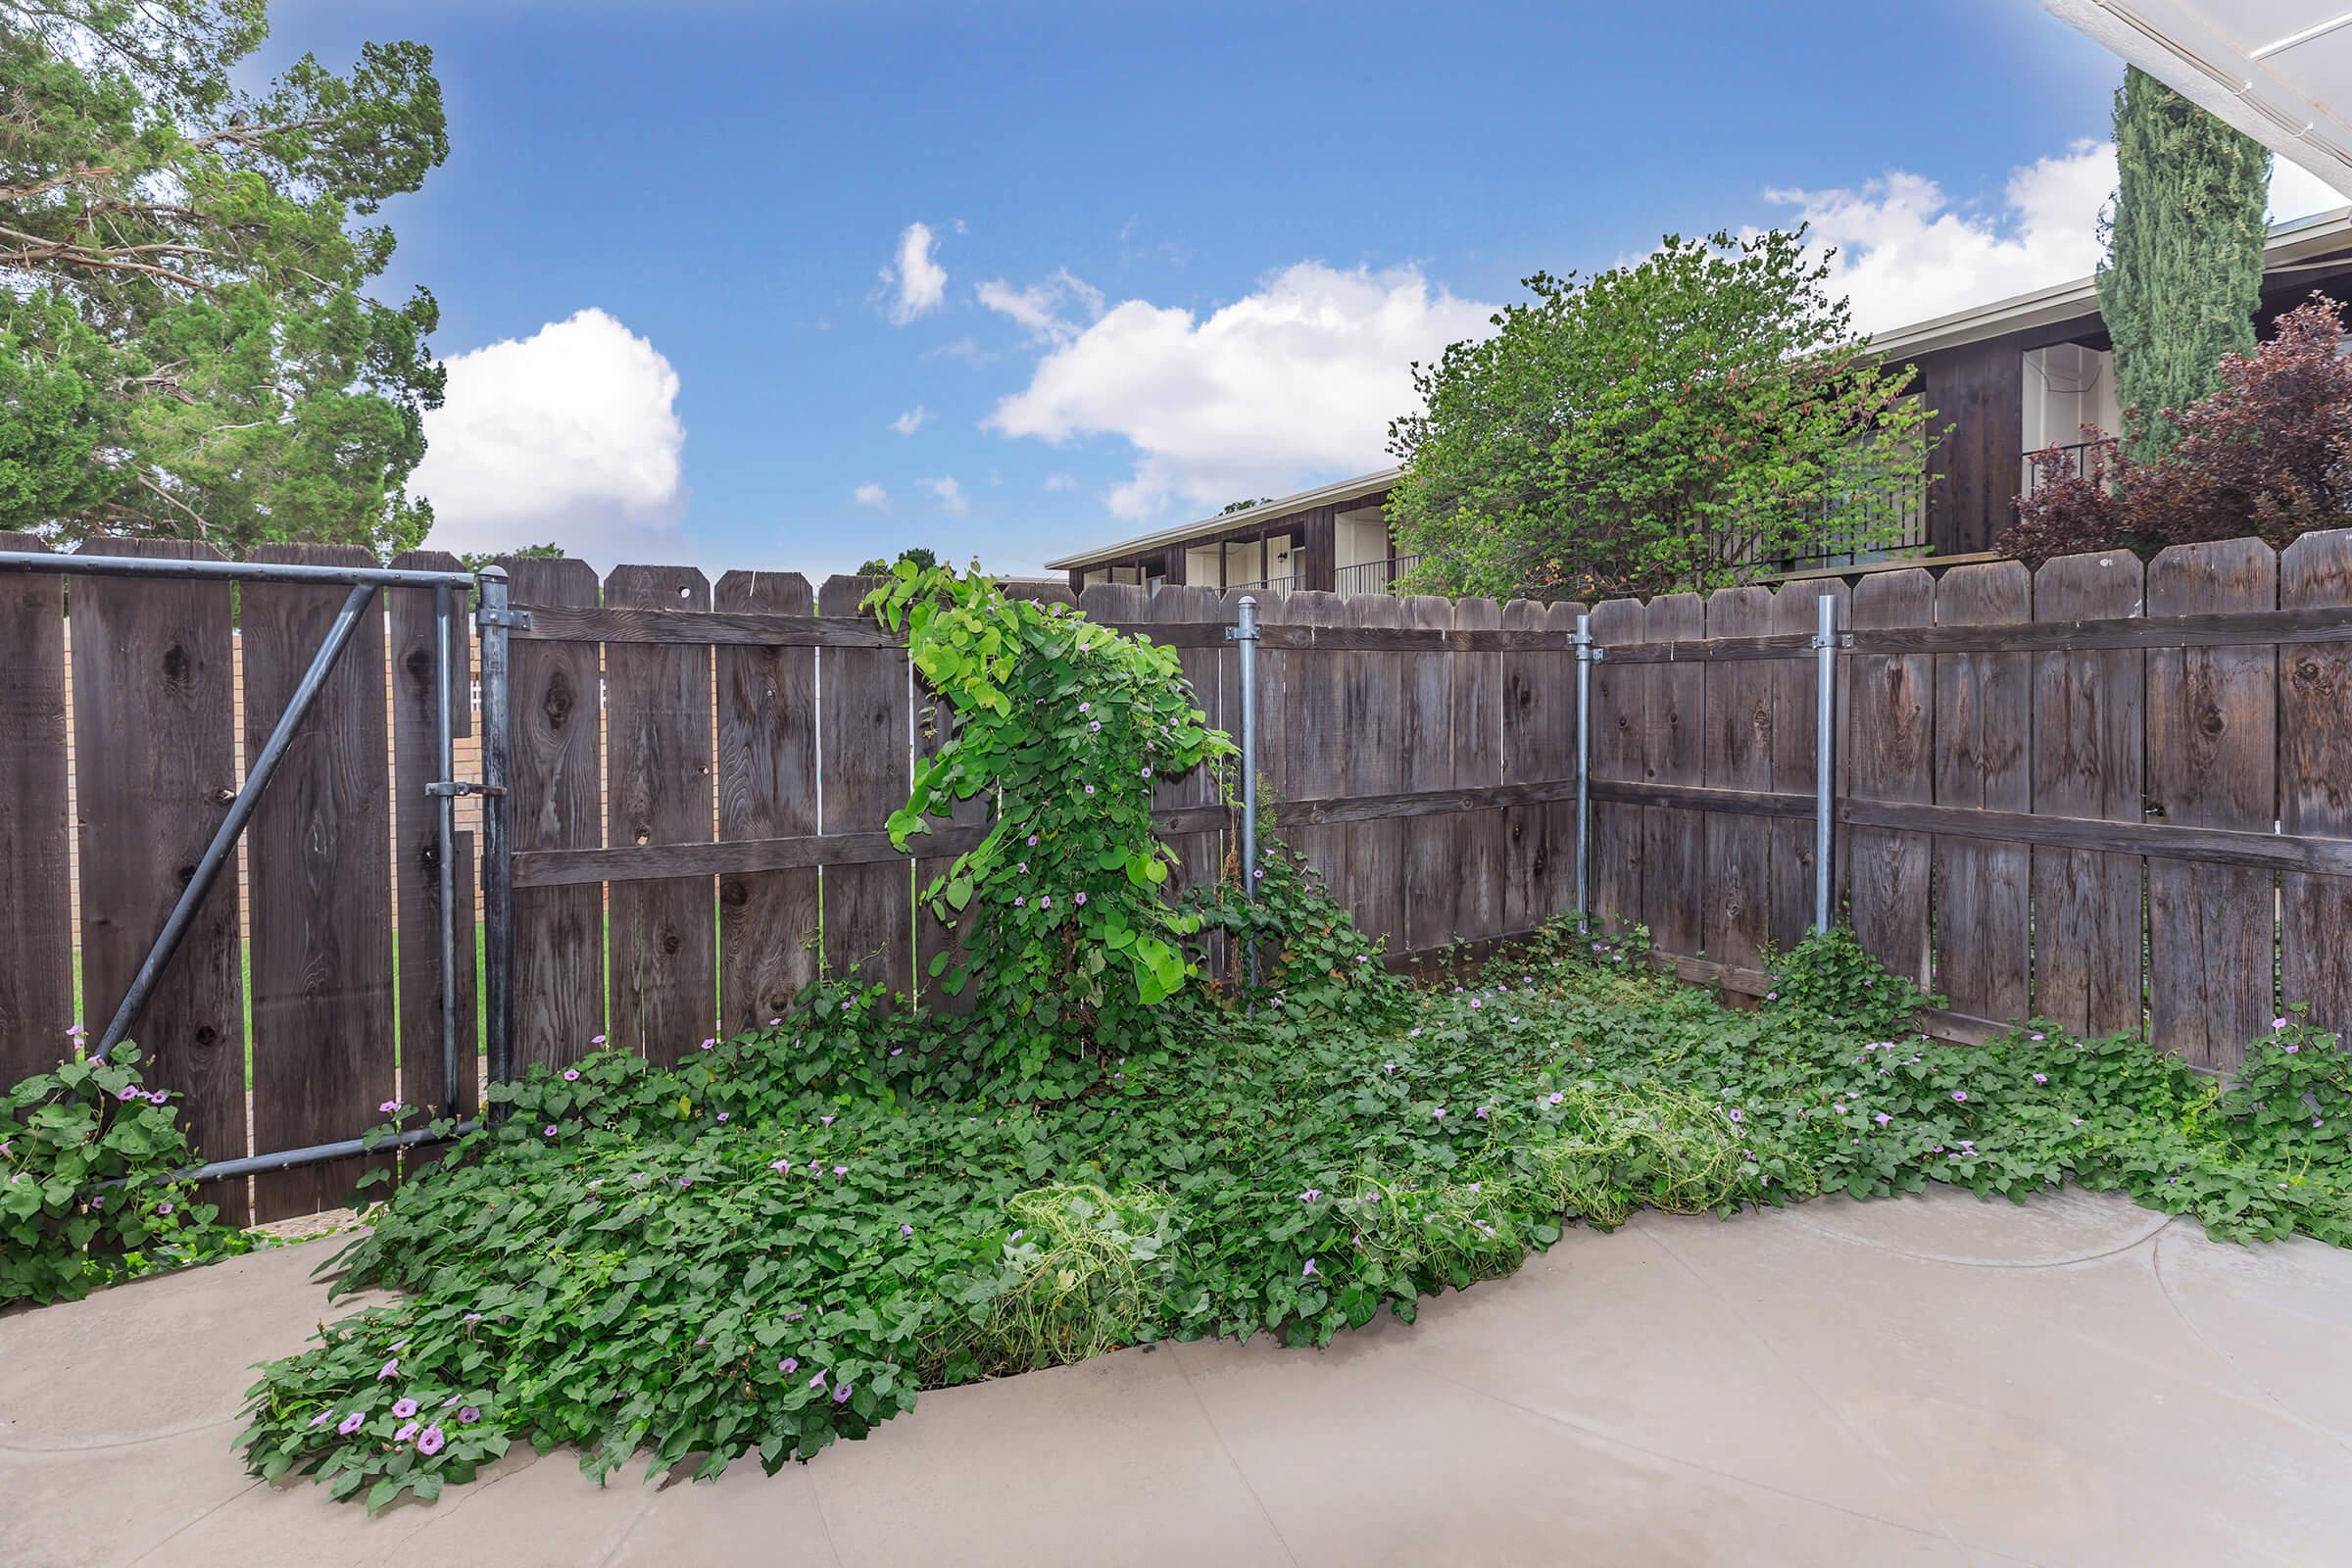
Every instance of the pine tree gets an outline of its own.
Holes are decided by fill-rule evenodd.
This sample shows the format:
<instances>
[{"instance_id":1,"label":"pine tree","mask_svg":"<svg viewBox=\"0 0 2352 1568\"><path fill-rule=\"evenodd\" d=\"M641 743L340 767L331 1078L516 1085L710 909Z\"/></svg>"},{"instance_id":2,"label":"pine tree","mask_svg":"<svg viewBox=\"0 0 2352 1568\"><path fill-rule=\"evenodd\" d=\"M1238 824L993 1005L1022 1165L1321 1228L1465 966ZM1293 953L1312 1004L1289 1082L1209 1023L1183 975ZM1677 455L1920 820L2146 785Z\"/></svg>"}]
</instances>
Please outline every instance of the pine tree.
<instances>
[{"instance_id":1,"label":"pine tree","mask_svg":"<svg viewBox=\"0 0 2352 1568\"><path fill-rule=\"evenodd\" d=\"M2265 220L2271 160L2268 150L2133 66L2116 96L2114 115L2120 188L2104 233L2108 252L2096 277L2101 311L2114 348L2118 395L2123 405L2140 409L2143 427L2129 451L2134 462L2152 462L2178 440L2178 428L2165 412L2185 407L2218 387L2223 355L2252 352L2267 232Z\"/></svg>"}]
</instances>

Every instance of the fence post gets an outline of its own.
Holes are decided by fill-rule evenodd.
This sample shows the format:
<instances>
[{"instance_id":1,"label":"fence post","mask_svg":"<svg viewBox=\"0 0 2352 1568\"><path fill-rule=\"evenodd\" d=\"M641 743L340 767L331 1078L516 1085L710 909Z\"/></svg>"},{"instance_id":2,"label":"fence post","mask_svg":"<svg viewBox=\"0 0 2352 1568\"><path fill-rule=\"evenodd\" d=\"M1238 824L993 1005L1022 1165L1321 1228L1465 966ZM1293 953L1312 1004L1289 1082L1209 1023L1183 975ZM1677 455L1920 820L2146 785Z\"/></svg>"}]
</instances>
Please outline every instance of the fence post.
<instances>
[{"instance_id":1,"label":"fence post","mask_svg":"<svg viewBox=\"0 0 2352 1568\"><path fill-rule=\"evenodd\" d=\"M458 974L456 946L455 794L436 792L437 927L440 981L440 1035L444 1069L445 1114L456 1120L463 1111L459 1023L457 1015ZM455 781L453 680L454 593L449 583L434 587L435 662L435 772L440 781Z\"/></svg>"},{"instance_id":2,"label":"fence post","mask_svg":"<svg viewBox=\"0 0 2352 1568\"><path fill-rule=\"evenodd\" d=\"M1580 932L1587 925L1590 907L1590 710L1592 663L1603 656L1603 651L1592 644L1589 614L1578 613L1572 640L1576 662L1576 689L1575 792L1574 906Z\"/></svg>"},{"instance_id":3,"label":"fence post","mask_svg":"<svg viewBox=\"0 0 2352 1568\"><path fill-rule=\"evenodd\" d=\"M1237 624L1227 634L1238 645L1242 763L1242 837L1240 865L1246 901L1254 903L1257 859L1258 723L1257 712L1256 650L1259 636L1255 596L1244 595L1237 606ZM1257 956L1254 942L1248 945L1246 961L1249 983L1254 987L1257 977Z\"/></svg>"},{"instance_id":4,"label":"fence post","mask_svg":"<svg viewBox=\"0 0 2352 1568\"><path fill-rule=\"evenodd\" d=\"M488 1083L502 1083L512 1079L514 927L510 785L511 781L509 713L510 629L514 622L508 573L493 564L479 573L480 603L477 617L480 644L482 801L483 998Z\"/></svg>"},{"instance_id":5,"label":"fence post","mask_svg":"<svg viewBox=\"0 0 2352 1568\"><path fill-rule=\"evenodd\" d=\"M1831 928L1834 839L1834 687L1838 639L1836 599L1825 594L1817 600L1817 628L1813 641L1817 663L1815 788L1815 932L1826 932Z\"/></svg>"}]
</instances>

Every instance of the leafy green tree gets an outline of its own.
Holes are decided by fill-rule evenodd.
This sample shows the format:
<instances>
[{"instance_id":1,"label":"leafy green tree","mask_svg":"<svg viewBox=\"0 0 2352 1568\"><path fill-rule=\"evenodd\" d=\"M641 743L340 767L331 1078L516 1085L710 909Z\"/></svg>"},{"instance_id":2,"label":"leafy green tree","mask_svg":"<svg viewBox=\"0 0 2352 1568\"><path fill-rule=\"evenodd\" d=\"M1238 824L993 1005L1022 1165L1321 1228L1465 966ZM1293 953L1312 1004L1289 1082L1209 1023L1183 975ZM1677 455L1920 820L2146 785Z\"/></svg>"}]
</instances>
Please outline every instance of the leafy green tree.
<instances>
[{"instance_id":1,"label":"leafy green tree","mask_svg":"<svg viewBox=\"0 0 2352 1568\"><path fill-rule=\"evenodd\" d=\"M389 228L362 222L390 195L415 189L447 153L444 111L428 49L416 43L367 44L353 72L339 76L308 55L257 92L231 78L267 34L266 0L0 0L0 522L70 542L94 533L204 538L233 557L267 540L356 542L386 554L420 542L432 514L405 485L424 450L420 415L439 404L444 379L426 345L438 309L427 291L389 307L366 294L394 252Z\"/></svg>"},{"instance_id":2,"label":"leafy green tree","mask_svg":"<svg viewBox=\"0 0 2352 1568\"><path fill-rule=\"evenodd\" d=\"M2252 354L2267 234L2266 213L2272 157L2266 148L2132 66L2113 105L2119 185L2097 280L2101 313L2113 343L2119 400L2140 414L2128 450L2135 462L2153 463L2180 437L2173 415L2220 387L2223 356Z\"/></svg>"},{"instance_id":3,"label":"leafy green tree","mask_svg":"<svg viewBox=\"0 0 2352 1568\"><path fill-rule=\"evenodd\" d=\"M1437 364L1412 368L1423 410L1392 422L1389 445L1405 469L1388 504L1401 553L1422 556L1405 586L1422 591L1539 597L1713 587L1818 541L1844 552L1891 543L1896 497L1915 493L1924 478L1926 414L1905 392L1911 368L1876 365L1843 301L1827 290L1828 262L1805 252L1803 229L1688 240L1670 235L1650 257L1583 280L1539 273L1526 281L1535 298L1496 314L1493 336L1450 345Z\"/></svg>"}]
</instances>

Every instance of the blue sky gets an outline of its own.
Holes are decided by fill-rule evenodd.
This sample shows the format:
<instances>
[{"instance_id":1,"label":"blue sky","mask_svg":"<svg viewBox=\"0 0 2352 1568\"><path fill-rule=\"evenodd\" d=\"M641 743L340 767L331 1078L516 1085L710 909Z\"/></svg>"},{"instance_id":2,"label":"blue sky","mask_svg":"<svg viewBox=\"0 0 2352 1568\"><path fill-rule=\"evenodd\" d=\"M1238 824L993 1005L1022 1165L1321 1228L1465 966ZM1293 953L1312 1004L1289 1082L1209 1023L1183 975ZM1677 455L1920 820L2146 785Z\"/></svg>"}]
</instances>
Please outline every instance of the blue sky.
<instances>
[{"instance_id":1,"label":"blue sky","mask_svg":"<svg viewBox=\"0 0 2352 1568\"><path fill-rule=\"evenodd\" d=\"M311 50L343 67L367 38L428 42L448 97L452 156L419 192L385 209L401 242L387 292L424 283L439 298L452 391L416 482L443 515L433 542L466 550L555 540L606 567L623 559L826 572L915 543L1017 572L1061 552L1385 465L1383 425L1410 397L1404 364L1469 332L1533 270L1594 270L1642 253L1662 234L1813 220L1838 242L1859 316L1881 327L2086 272L2111 164L2101 146L2120 63L2027 0L1683 5L755 4L748 0L279 0L265 68ZM2335 204L2305 179L2279 185L2281 214Z\"/></svg>"}]
</instances>

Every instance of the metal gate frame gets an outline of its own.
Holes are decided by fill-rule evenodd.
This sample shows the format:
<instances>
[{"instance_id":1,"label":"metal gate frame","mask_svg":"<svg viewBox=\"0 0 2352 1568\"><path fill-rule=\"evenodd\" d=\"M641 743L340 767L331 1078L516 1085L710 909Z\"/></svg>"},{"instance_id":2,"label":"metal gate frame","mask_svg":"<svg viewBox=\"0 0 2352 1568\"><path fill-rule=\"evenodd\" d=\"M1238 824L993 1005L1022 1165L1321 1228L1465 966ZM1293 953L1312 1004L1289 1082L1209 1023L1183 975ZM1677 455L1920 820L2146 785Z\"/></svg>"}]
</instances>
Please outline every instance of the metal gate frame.
<instances>
[{"instance_id":1,"label":"metal gate frame","mask_svg":"<svg viewBox=\"0 0 2352 1568\"><path fill-rule=\"evenodd\" d=\"M478 586L475 573L398 568L0 552L0 572L346 585L350 592L266 742L252 760L226 811L92 1052L103 1056L129 1034L251 819L293 738L380 589L431 589L435 608L435 738L438 779L424 786L437 807L439 953L441 963L440 1034L447 1100L439 1110L452 1121L461 1113L455 926L455 801L466 793L484 796L485 995L488 1002L491 1082L509 1075L512 903L505 803L507 641L503 624L493 636L490 609L506 610L506 573L493 565L479 574L483 615L483 781L455 779L451 641L456 623L455 594ZM363 1138L217 1161L171 1174L173 1181L230 1178L326 1161L366 1152L439 1140L427 1127L369 1144Z\"/></svg>"}]
</instances>

